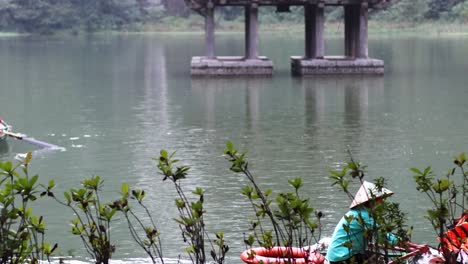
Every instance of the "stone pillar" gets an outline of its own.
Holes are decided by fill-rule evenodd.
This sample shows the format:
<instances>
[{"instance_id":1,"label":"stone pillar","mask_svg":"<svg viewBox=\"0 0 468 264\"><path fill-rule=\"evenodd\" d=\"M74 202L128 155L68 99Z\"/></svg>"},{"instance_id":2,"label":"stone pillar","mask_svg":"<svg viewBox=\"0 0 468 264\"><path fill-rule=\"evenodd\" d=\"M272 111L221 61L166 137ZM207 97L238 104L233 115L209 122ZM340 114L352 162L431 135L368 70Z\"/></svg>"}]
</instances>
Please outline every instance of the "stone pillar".
<instances>
[{"instance_id":1,"label":"stone pillar","mask_svg":"<svg viewBox=\"0 0 468 264\"><path fill-rule=\"evenodd\" d=\"M245 7L245 59L258 59L258 7L256 4L252 4Z\"/></svg>"},{"instance_id":2,"label":"stone pillar","mask_svg":"<svg viewBox=\"0 0 468 264\"><path fill-rule=\"evenodd\" d=\"M368 58L368 5L365 0L362 4L358 5L347 5L343 8L345 8L344 20L345 20L345 56L353 58Z\"/></svg>"},{"instance_id":3,"label":"stone pillar","mask_svg":"<svg viewBox=\"0 0 468 264\"><path fill-rule=\"evenodd\" d=\"M359 58L368 58L368 5L367 1L363 1L361 5L357 8L359 8L359 21L358 26L359 24L358 33L358 39L356 55Z\"/></svg>"},{"instance_id":4,"label":"stone pillar","mask_svg":"<svg viewBox=\"0 0 468 264\"><path fill-rule=\"evenodd\" d=\"M208 58L215 58L215 30L214 9L214 4L210 1L207 5L205 20L205 56Z\"/></svg>"},{"instance_id":5,"label":"stone pillar","mask_svg":"<svg viewBox=\"0 0 468 264\"><path fill-rule=\"evenodd\" d=\"M353 52L355 48L354 47L355 42L353 29L355 27L353 19L355 16L355 10L352 5L345 5L344 8L344 32L345 36L344 51L346 57L353 57L355 56L354 52Z\"/></svg>"},{"instance_id":6,"label":"stone pillar","mask_svg":"<svg viewBox=\"0 0 468 264\"><path fill-rule=\"evenodd\" d=\"M324 21L325 23L324 14L324 9L323 5L319 4L319 5L306 4L304 7L305 23L305 55L306 59L323 58L325 54L324 33Z\"/></svg>"}]
</instances>

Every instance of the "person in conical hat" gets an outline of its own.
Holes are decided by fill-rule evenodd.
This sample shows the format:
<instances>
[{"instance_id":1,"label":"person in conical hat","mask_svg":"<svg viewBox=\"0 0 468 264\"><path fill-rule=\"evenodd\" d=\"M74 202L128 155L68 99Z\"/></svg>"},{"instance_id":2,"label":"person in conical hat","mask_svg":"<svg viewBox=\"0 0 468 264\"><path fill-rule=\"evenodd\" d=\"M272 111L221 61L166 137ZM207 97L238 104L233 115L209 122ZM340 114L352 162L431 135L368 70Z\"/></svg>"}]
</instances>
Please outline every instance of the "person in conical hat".
<instances>
[{"instance_id":1,"label":"person in conical hat","mask_svg":"<svg viewBox=\"0 0 468 264\"><path fill-rule=\"evenodd\" d=\"M371 230L375 227L374 220L368 211L385 198L393 194L393 192L384 188L379 189L375 184L365 181L364 181L355 196L350 206L350 210L345 215L339 222L335 228L331 241L327 251L326 258L330 264L343 263L363 263L365 258L365 246L364 232L367 230ZM391 243L396 242L396 237L389 233L387 236ZM347 248L345 245L351 246ZM349 219L352 219L349 223Z\"/></svg>"},{"instance_id":2,"label":"person in conical hat","mask_svg":"<svg viewBox=\"0 0 468 264\"><path fill-rule=\"evenodd\" d=\"M363 204L373 200L377 200L381 198L387 197L394 194L393 192L385 188L380 189L374 184L366 181L365 180L356 194L350 206L351 209Z\"/></svg>"}]
</instances>

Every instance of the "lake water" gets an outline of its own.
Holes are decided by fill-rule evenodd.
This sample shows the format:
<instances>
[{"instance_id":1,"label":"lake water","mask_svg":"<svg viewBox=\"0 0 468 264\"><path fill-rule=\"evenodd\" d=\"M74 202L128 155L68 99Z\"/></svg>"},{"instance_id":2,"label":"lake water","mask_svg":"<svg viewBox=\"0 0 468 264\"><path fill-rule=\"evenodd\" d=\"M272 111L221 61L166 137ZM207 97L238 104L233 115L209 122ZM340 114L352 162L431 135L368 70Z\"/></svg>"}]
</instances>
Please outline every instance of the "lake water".
<instances>
[{"instance_id":1,"label":"lake water","mask_svg":"<svg viewBox=\"0 0 468 264\"><path fill-rule=\"evenodd\" d=\"M203 35L133 35L56 38L21 37L0 39L0 115L14 126L15 131L64 147L67 151L35 152L30 172L40 175L43 184L53 178L57 183L57 193L79 186L80 180L97 174L105 180L104 201L116 199L122 182L148 190L147 203L161 230L165 257L175 260L185 247L180 238L178 226L172 220L177 214L173 201L176 193L168 181L163 183L152 158L158 156L160 149L176 150L182 163L193 167L183 186L189 191L197 186L206 190L206 221L210 231L224 230L231 249L228 255L228 263L240 263L239 254L244 248L242 240L252 214L248 202L239 191L248 182L243 176L229 172L229 164L222 155L226 141L231 140L241 149L247 151L251 169L262 187L282 191L288 190L287 179L302 177L305 184L305 195L311 198L313 207L324 212L323 233L328 236L351 202L330 182L328 170L340 168L348 159L347 150L357 159L368 165L368 180L382 175L389 179L389 188L396 192L392 200L401 203L402 210L408 213L408 223L415 226L414 242L437 244L435 235L424 215L429 204L424 195L416 192L409 167L421 168L431 165L441 175L451 166L452 156L468 150L468 132L468 37L442 37L370 36L370 56L386 60L385 77L318 77L294 78L289 75L289 55L303 55L302 35L274 34L261 36L260 53L269 57L275 62L275 75L271 78L240 78L190 79L190 57L203 54ZM73 255L76 260L87 256L80 242L67 231L72 215L67 209L51 201L40 202L35 211L46 216L50 241L58 241L61 255ZM123 260L145 256L129 236L126 226L121 219L114 223L113 234L117 248L115 259ZM218 55L239 55L243 53L242 35L218 35L217 45ZM0 147L0 159L12 159L16 154L38 149L24 142L9 139L8 146ZM327 55L343 54L342 38L327 39Z\"/></svg>"}]
</instances>

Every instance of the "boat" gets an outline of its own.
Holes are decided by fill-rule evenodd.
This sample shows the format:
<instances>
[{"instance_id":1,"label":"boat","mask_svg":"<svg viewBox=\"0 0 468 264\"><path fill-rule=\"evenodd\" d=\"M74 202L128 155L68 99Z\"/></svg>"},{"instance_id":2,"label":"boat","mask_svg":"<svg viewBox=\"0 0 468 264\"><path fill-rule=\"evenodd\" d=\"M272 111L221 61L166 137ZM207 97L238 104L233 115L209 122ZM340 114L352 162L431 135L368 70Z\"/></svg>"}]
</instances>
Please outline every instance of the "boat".
<instances>
[{"instance_id":1,"label":"boat","mask_svg":"<svg viewBox=\"0 0 468 264\"><path fill-rule=\"evenodd\" d=\"M12 127L6 123L3 119L0 118L0 141L4 141L9 136L6 134L2 132L12 132Z\"/></svg>"}]
</instances>

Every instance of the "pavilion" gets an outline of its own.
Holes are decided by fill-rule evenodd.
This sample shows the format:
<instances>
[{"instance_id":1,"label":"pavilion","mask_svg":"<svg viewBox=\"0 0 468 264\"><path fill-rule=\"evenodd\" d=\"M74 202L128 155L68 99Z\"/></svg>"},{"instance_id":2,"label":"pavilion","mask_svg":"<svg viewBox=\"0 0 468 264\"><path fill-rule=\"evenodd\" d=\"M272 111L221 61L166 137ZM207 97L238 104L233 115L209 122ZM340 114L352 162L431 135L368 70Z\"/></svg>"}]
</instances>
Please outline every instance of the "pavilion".
<instances>
[{"instance_id":1,"label":"pavilion","mask_svg":"<svg viewBox=\"0 0 468 264\"><path fill-rule=\"evenodd\" d=\"M289 6L303 6L304 10L305 36L305 50L303 56L291 56L291 70L294 75L337 74L384 74L384 61L370 58L368 54L368 12L370 8L378 8L390 0L186 0L191 8L205 17L205 52L204 56L193 57L191 64L191 75L273 75L273 62L265 56L259 56L258 41L258 9L263 6L276 6L278 11L289 10ZM215 24L214 15L216 6L243 6L245 11L245 54L241 56L216 56L215 49ZM325 19L324 10L325 6L338 6L344 8L344 54L339 56L325 56L325 40L324 35Z\"/></svg>"}]
</instances>

